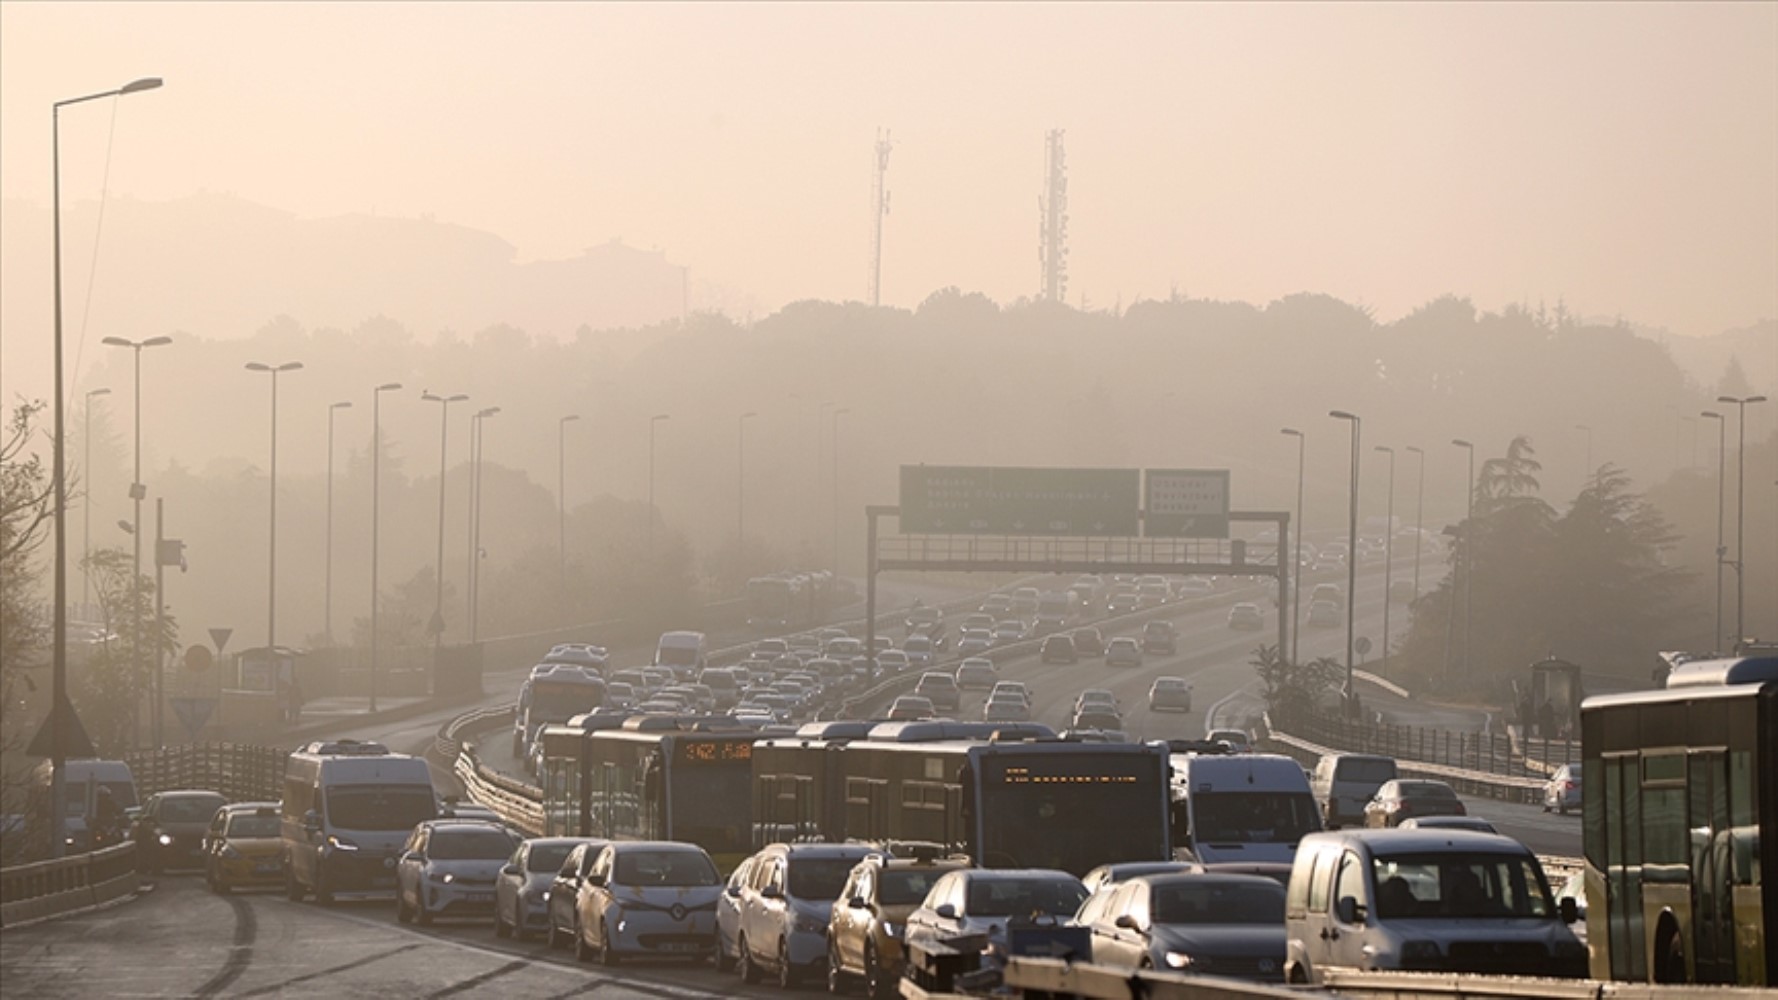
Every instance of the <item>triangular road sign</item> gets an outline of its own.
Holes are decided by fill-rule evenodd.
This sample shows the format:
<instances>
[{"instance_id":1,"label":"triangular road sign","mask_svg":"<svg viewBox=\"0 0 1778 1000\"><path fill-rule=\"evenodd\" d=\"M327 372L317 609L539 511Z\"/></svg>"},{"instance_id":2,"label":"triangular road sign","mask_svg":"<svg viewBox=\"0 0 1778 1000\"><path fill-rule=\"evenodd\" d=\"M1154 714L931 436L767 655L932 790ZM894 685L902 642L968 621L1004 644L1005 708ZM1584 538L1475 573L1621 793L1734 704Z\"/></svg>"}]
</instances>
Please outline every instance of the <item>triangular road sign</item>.
<instances>
[{"instance_id":1,"label":"triangular road sign","mask_svg":"<svg viewBox=\"0 0 1778 1000\"><path fill-rule=\"evenodd\" d=\"M216 699L205 697L173 697L169 700L175 712L191 739L195 740L206 724L216 705Z\"/></svg>"},{"instance_id":2,"label":"triangular road sign","mask_svg":"<svg viewBox=\"0 0 1778 1000\"><path fill-rule=\"evenodd\" d=\"M232 635L232 628L210 628L208 631L214 645L218 654L222 652Z\"/></svg>"},{"instance_id":3,"label":"triangular road sign","mask_svg":"<svg viewBox=\"0 0 1778 1000\"><path fill-rule=\"evenodd\" d=\"M63 757L68 758L91 758L96 756L96 750L80 722L71 703L64 699L57 704L27 748L26 755L45 758L55 757L54 730L58 715L63 726Z\"/></svg>"}]
</instances>

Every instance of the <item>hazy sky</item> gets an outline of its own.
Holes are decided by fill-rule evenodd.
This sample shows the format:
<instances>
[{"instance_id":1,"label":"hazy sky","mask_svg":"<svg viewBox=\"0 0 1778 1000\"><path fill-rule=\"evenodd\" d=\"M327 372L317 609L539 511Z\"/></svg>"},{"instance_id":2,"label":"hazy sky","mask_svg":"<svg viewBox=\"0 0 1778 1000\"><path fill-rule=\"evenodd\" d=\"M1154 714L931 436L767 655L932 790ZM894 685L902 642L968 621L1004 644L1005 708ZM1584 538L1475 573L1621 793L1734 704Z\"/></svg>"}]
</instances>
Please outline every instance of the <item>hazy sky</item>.
<instances>
[{"instance_id":1,"label":"hazy sky","mask_svg":"<svg viewBox=\"0 0 1778 1000\"><path fill-rule=\"evenodd\" d=\"M1484 308L1565 297L1570 308L1705 334L1778 314L1778 4L753 5L2 3L0 14L0 196L48 201L50 103L157 74L166 88L116 102L111 196L167 201L208 189L315 218L357 212L432 217L498 234L525 260L565 257L613 237L661 250L701 278L752 294L768 309L797 299L865 296L872 142L878 126L894 130L883 299L907 307L948 284L1007 300L1035 293L1044 130L1066 128L1072 220L1070 301L1099 306L1169 293L1260 302L1305 289L1371 305L1387 320L1447 290L1471 296ZM99 101L63 114L64 197L90 200L100 191L113 104Z\"/></svg>"}]
</instances>

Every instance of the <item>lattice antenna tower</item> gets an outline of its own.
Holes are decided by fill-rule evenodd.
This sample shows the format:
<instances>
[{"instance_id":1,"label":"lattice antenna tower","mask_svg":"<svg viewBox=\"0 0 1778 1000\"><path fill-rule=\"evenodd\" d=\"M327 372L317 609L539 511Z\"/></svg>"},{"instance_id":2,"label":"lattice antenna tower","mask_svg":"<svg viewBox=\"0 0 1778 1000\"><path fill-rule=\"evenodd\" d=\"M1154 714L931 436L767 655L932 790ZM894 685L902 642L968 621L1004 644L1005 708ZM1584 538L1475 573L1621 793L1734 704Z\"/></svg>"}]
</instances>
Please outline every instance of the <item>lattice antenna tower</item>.
<instances>
[{"instance_id":1,"label":"lattice antenna tower","mask_svg":"<svg viewBox=\"0 0 1778 1000\"><path fill-rule=\"evenodd\" d=\"M872 307L880 305L880 288L884 218L890 213L890 197L886 185L886 175L892 144L888 130L879 129L874 148L872 199L873 203L872 243L870 257L869 296Z\"/></svg>"},{"instance_id":2,"label":"lattice antenna tower","mask_svg":"<svg viewBox=\"0 0 1778 1000\"><path fill-rule=\"evenodd\" d=\"M1046 182L1044 194L1040 198L1040 262L1042 270L1042 299L1058 303L1065 301L1067 281L1068 231L1066 163L1064 145L1064 130L1054 129L1046 133Z\"/></svg>"}]
</instances>

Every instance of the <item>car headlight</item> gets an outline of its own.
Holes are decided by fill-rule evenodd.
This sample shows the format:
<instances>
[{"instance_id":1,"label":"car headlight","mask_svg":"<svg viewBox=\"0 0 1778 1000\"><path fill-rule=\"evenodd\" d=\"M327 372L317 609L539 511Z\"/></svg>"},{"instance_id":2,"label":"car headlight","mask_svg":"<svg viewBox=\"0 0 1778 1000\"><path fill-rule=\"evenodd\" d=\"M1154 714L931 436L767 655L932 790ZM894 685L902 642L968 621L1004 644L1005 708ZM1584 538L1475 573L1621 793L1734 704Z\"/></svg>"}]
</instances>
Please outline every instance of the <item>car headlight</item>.
<instances>
[{"instance_id":1,"label":"car headlight","mask_svg":"<svg viewBox=\"0 0 1778 1000\"><path fill-rule=\"evenodd\" d=\"M541 901L548 902L551 896L551 892L548 888L541 892Z\"/></svg>"},{"instance_id":2,"label":"car headlight","mask_svg":"<svg viewBox=\"0 0 1778 1000\"><path fill-rule=\"evenodd\" d=\"M449 883L453 881L452 874L435 871L428 871L427 876L428 880L440 883Z\"/></svg>"},{"instance_id":3,"label":"car headlight","mask_svg":"<svg viewBox=\"0 0 1778 1000\"><path fill-rule=\"evenodd\" d=\"M170 846L173 842L173 838L170 834L162 833L157 837L158 843L162 846Z\"/></svg>"},{"instance_id":4,"label":"car headlight","mask_svg":"<svg viewBox=\"0 0 1778 1000\"><path fill-rule=\"evenodd\" d=\"M1181 952L1169 951L1165 955L1165 962L1170 968L1179 969L1190 969L1194 964L1194 958L1189 954Z\"/></svg>"}]
</instances>

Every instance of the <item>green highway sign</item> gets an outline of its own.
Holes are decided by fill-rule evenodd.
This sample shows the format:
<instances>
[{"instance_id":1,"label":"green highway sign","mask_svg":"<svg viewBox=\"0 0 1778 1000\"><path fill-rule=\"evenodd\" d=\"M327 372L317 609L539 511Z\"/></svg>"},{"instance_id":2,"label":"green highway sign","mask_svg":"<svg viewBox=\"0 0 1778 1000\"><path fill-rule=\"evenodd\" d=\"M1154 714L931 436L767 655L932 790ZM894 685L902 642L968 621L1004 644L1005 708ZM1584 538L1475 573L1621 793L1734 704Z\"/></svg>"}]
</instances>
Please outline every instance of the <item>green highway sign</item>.
<instances>
[{"instance_id":1,"label":"green highway sign","mask_svg":"<svg viewBox=\"0 0 1778 1000\"><path fill-rule=\"evenodd\" d=\"M1148 537L1224 538L1229 536L1229 470L1154 470L1146 470L1144 501L1145 516L1144 535Z\"/></svg>"},{"instance_id":2,"label":"green highway sign","mask_svg":"<svg viewBox=\"0 0 1778 1000\"><path fill-rule=\"evenodd\" d=\"M1130 537L1139 534L1141 482L1139 470L964 467L915 465L901 467L899 526L903 534L984 534Z\"/></svg>"}]
</instances>

